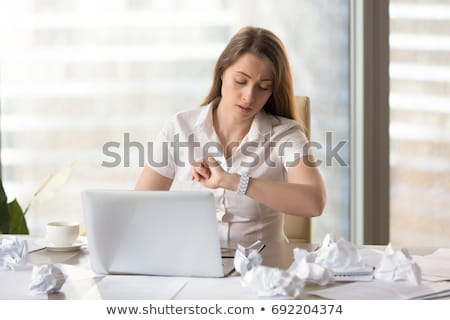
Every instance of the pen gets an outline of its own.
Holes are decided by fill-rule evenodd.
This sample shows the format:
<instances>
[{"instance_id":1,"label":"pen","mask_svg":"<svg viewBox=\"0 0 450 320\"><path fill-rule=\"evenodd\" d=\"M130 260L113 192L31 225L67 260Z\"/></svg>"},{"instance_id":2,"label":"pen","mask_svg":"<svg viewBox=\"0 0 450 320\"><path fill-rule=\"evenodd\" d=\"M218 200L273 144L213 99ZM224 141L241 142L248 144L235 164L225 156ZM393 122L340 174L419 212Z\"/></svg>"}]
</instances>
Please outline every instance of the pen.
<instances>
[{"instance_id":1,"label":"pen","mask_svg":"<svg viewBox=\"0 0 450 320\"><path fill-rule=\"evenodd\" d=\"M258 250L258 253L261 253L262 251L266 246L264 243Z\"/></svg>"}]
</instances>

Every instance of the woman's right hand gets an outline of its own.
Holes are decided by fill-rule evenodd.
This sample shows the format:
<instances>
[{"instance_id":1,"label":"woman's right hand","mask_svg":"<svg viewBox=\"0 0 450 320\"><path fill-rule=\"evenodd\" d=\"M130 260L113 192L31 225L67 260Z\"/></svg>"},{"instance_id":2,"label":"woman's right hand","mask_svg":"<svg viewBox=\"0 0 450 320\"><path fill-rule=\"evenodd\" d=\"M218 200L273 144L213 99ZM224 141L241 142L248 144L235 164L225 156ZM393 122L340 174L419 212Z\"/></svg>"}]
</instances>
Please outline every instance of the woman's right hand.
<instances>
[{"instance_id":1,"label":"woman's right hand","mask_svg":"<svg viewBox=\"0 0 450 320\"><path fill-rule=\"evenodd\" d=\"M208 157L201 160L199 160L191 167L192 179L200 183L205 187L213 189L223 187L222 182L228 173L224 171L218 162L212 157Z\"/></svg>"}]
</instances>

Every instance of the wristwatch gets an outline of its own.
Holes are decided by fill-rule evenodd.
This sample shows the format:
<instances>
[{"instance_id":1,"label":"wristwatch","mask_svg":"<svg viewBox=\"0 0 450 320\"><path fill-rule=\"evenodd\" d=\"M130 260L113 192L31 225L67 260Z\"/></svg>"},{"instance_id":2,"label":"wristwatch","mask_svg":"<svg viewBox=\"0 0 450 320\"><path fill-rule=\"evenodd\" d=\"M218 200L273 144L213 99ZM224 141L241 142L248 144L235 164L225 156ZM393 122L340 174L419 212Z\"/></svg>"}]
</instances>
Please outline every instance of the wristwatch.
<instances>
[{"instance_id":1,"label":"wristwatch","mask_svg":"<svg viewBox=\"0 0 450 320\"><path fill-rule=\"evenodd\" d=\"M246 175L245 173L240 176L240 181L239 186L237 190L237 194L241 195L245 195L247 191L248 185L250 178L247 174Z\"/></svg>"}]
</instances>

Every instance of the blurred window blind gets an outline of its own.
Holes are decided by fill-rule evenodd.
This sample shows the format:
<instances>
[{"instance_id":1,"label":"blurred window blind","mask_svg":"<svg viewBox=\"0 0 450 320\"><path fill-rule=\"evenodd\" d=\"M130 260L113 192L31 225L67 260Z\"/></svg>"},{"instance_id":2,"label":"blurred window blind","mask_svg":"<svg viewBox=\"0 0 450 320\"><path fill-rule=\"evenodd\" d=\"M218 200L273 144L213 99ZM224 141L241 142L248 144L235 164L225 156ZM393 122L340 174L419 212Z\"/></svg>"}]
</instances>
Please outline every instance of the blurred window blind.
<instances>
[{"instance_id":1,"label":"blurred window blind","mask_svg":"<svg viewBox=\"0 0 450 320\"><path fill-rule=\"evenodd\" d=\"M348 21L349 9L347 0L329 2L325 0L278 1L196 0L0 0L0 55L1 149L2 175L9 198L17 197L22 206L26 206L32 195L47 176L71 161L76 161L71 177L52 200L34 203L27 218L32 233L40 234L47 221L57 219L82 220L79 191L88 188L132 189L141 170L137 148L132 146L128 168L124 162L123 151L125 135L133 142L145 144L154 138L167 118L178 111L197 107L210 88L214 63L231 36L243 25L256 25L272 29L285 42L293 70L296 95L310 95L313 109L313 138L325 145L325 131L333 131L335 140L348 140L348 63ZM328 213L314 224L317 239L333 227L338 235L348 236L349 214L348 189L349 184L348 167L334 167L321 167L329 188L340 192L329 192ZM113 168L102 166L102 161L112 161L103 154L103 146L109 142L120 143L121 164ZM341 156L348 161L348 149L343 149ZM325 148L316 152L322 157Z\"/></svg>"},{"instance_id":2,"label":"blurred window blind","mask_svg":"<svg viewBox=\"0 0 450 320\"><path fill-rule=\"evenodd\" d=\"M450 94L450 2L446 0L441 1L417 0L390 0L390 83L390 87L391 199L390 225L391 242L400 245L450 246Z\"/></svg>"}]
</instances>

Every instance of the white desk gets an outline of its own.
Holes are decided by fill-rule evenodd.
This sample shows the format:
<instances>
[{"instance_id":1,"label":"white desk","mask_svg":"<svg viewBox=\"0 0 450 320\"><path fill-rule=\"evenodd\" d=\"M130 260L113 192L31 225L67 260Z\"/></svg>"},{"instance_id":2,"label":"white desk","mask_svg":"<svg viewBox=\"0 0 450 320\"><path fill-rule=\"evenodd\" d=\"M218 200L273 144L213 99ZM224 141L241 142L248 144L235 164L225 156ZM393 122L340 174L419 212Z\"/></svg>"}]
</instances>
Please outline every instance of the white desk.
<instances>
[{"instance_id":1,"label":"white desk","mask_svg":"<svg viewBox=\"0 0 450 320\"><path fill-rule=\"evenodd\" d=\"M250 290L242 287L239 276L232 276L220 279L212 278L153 277L149 276L105 276L93 274L90 268L89 255L87 248L72 252L53 252L45 249L31 253L28 260L33 264L60 263L66 265L68 269L63 271L69 276L60 293L49 295L49 299L160 299L212 299L216 300L227 299L257 299L256 294ZM264 265L286 269L293 261L292 252L294 247L299 247L309 250L315 249L315 245L305 244L288 244L274 248L268 248L262 252ZM300 299L321 299L316 296L308 294L310 291L323 288L318 286L308 284L301 295ZM413 250L413 254L423 255L433 252L434 248L424 248L417 250ZM335 286L340 284L333 284L329 286Z\"/></svg>"},{"instance_id":2,"label":"white desk","mask_svg":"<svg viewBox=\"0 0 450 320\"><path fill-rule=\"evenodd\" d=\"M55 252L45 249L31 253L29 257L29 262L36 264L51 264L58 263L70 265L77 267L67 271L68 277L60 293L49 295L49 299L100 299L108 297L108 293L104 291L104 287L110 288L119 285L109 283L105 285L105 277L101 275L93 275L90 270L89 253L87 248L82 248L81 250L72 252ZM182 285L182 289L170 298L181 299L257 299L258 297L251 291L242 287L240 280L240 276L233 275L226 278L197 278L163 277L141 277L141 281L146 280L145 286L152 287L152 281L159 285L164 280L168 283L173 283L177 281L177 285ZM289 244L273 248L267 248L262 252L263 262L264 265L286 269L290 265L293 260L292 251L294 247L301 247L309 250L314 249L315 246L308 244L303 244L293 245ZM150 292L148 298L155 299L155 292ZM161 299L165 299L168 297L165 292L161 292ZM130 299L136 299L132 292L130 292ZM136 276L129 276L129 280L136 278ZM135 295L143 294L138 292Z\"/></svg>"}]
</instances>

